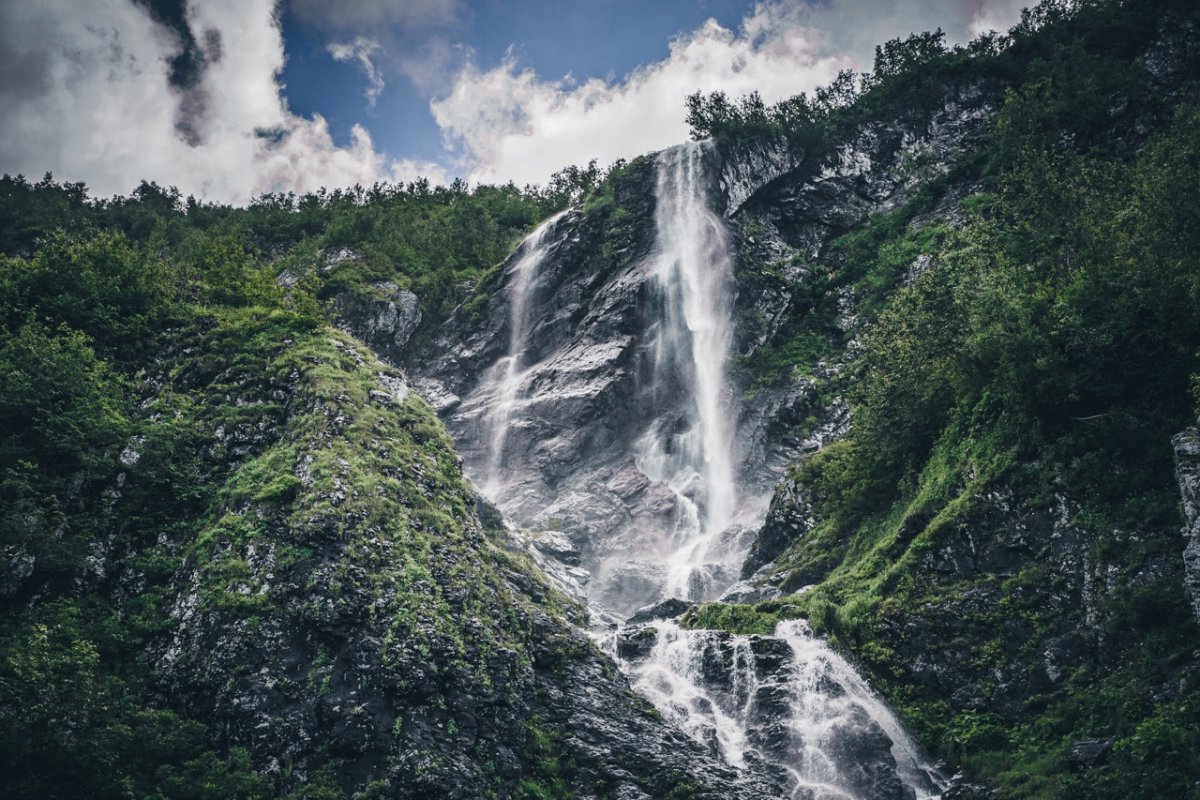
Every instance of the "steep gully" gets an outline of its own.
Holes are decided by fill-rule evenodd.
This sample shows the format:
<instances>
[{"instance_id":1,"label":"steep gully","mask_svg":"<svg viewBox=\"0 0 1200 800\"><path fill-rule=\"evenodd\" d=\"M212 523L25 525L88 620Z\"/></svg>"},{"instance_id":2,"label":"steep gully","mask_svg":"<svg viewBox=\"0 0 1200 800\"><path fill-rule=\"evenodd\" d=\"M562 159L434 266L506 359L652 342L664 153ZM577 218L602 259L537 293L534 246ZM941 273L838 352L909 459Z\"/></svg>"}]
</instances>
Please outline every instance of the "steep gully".
<instances>
[{"instance_id":1,"label":"steep gully","mask_svg":"<svg viewBox=\"0 0 1200 800\"><path fill-rule=\"evenodd\" d=\"M709 207L706 145L691 143L662 152L655 165L654 249L642 267L646 301L634 361L637 430L625 440L636 473L666 496L627 521L636 533L611 550L601 565L601 581L583 589L591 576L575 568L564 576L592 605L596 620L620 620L645 599L699 601L717 598L735 582L749 545L747 534L761 524L764 499L740 484L735 443L736 401L725 377L732 336L733 264L725 224ZM732 766L770 777L785 798L906 798L935 796L941 779L921 762L915 747L888 709L853 668L798 621L780 623L773 636L736 636L720 631L682 629L675 622L662 620L639 624L612 624L596 633L597 642L615 658L632 683L669 720ZM467 466L485 495L520 521L538 518L522 487L521 462L509 453L511 434L536 413L540 372L534 340L540 272L551 252L564 212L544 222L525 240L506 270L509 345L465 405L473 410L480 446L468 455ZM631 566L644 587L627 595L621 585Z\"/></svg>"}]
</instances>

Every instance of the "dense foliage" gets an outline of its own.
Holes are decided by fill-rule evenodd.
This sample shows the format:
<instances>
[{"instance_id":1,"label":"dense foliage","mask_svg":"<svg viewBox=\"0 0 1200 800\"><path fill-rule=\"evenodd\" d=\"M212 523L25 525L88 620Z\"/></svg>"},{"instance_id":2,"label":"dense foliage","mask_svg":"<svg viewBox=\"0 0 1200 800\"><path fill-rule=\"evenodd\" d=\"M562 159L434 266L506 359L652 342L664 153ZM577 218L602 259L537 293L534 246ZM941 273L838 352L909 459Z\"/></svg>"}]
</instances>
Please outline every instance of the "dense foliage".
<instances>
[{"instance_id":1,"label":"dense foliage","mask_svg":"<svg viewBox=\"0 0 1200 800\"><path fill-rule=\"evenodd\" d=\"M21 176L0 178L0 253L37 261L54 261L46 269L63 271L80 248L100 247L92 242L101 234L117 258L123 258L140 273L130 280L158 281L167 301L233 305L277 302L274 277L285 268L302 280L288 303L296 309L313 298L320 301L373 280L391 280L414 289L430 322L438 322L535 223L591 192L609 172L591 162L586 168L570 167L555 174L544 188L482 185L471 188L461 180L446 186L431 186L427 181L319 192L303 195L265 195L244 209L205 203L151 183L143 183L127 197L92 199L82 184L58 184L49 175L35 184ZM111 275L107 286L62 287L64 303L79 297L78 292L124 291L119 275ZM46 298L10 294L6 311L45 305ZM148 287L135 287L144 302ZM148 262L159 262L152 271L142 268Z\"/></svg>"},{"instance_id":2,"label":"dense foliage","mask_svg":"<svg viewBox=\"0 0 1200 800\"><path fill-rule=\"evenodd\" d=\"M1177 572L1163 577L1159 564L1180 564L1178 487L1174 479L1170 437L1195 422L1200 364L1200 203L1200 76L1192 59L1169 103L1152 89L1140 52L1170 27L1170 3L1047 3L1032 10L1008 39L942 52L936 34L890 43L877 52L876 73L856 84L846 75L828 92L766 109L755 96L734 104L719 96L691 98L691 121L697 135L783 137L818 151L842 129L922 101L923 88L965 79L1002 82L1002 104L986 145L937 179L904 208L845 234L806 264L812 299L778 343L745 364L766 379L829 353L838 328L826 299L832 290L852 291L872 320L850 378L844 378L854 421L849 437L798 463L792 473L819 523L778 559L785 589L816 586L793 601L764 603L758 609L704 607L690 622L763 632L781 616L802 614L857 655L932 750L1016 797L1186 797L1200 784L1196 628ZM915 673L914 659L928 647L957 660L978 696L1003 695L1003 675L1044 670L1042 650L1067 622L1096 655L1019 711L941 695ZM1085 565L1122 589L1089 610L1057 607L1049 600L1066 588L1056 560L1069 558L1071 536L1083 536ZM973 185L962 226L928 225L917 220L954 183ZM1102 769L1072 772L1066 755L1071 742L1092 737L1114 737L1112 761ZM981 553L1011 548L1025 562L963 575L945 561L978 545ZM915 632L949 625L945 638Z\"/></svg>"},{"instance_id":3,"label":"dense foliage","mask_svg":"<svg viewBox=\"0 0 1200 800\"><path fill-rule=\"evenodd\" d=\"M871 646L892 610L941 600L965 588L911 581L922 554L940 546L953 531L981 524L971 514L999 486L1027 502L1051 507L1064 491L1081 504L1072 522L1108 532L1095 545L1095 558L1129 576L1159 558L1178 558L1178 504L1169 439L1195 419L1195 400L1188 388L1200 367L1200 273L1191 224L1196 202L1178 198L1180 181L1198 180L1197 108L1184 107L1170 126L1127 163L1100 155L1024 148L1020 160L1000 175L997 194L981 199L976 218L937 249L933 267L891 301L868 336L852 393L855 425L848 439L798 466L798 476L815 494L823 524L787 557L801 584L822 578L821 588L806 599L816 618L877 664L887 684L894 657ZM1149 761L1127 762L1085 790L1096 797L1130 797L1151 774L1166 797L1200 778L1194 758L1194 715L1150 699L1193 653L1196 630L1177 578L1122 598L1106 612L1108 645L1122 649L1116 677L1083 676L1038 715L1038 724L958 741L966 719L931 710L926 697L910 707L939 750L1021 787L1018 796L1052 796L1084 790L1063 773L1063 761L1030 758L1087 735L1117 734L1133 748L1140 724L1167 726ZM1020 579L1004 586L1004 595L1036 628L1048 624L1047 609L1022 605L1026 587ZM1011 96L1000 124L1025 111L1028 94ZM1012 657L1000 649L984 656L999 664ZM1195 704L1198 686L1190 685L1185 703Z\"/></svg>"},{"instance_id":4,"label":"dense foliage","mask_svg":"<svg viewBox=\"0 0 1200 800\"><path fill-rule=\"evenodd\" d=\"M1163 13L1171 8L1188 9L1187 0L1153 0L1149 2L1115 2L1111 0L1044 0L1022 11L1020 23L1006 34L986 33L966 44L947 48L942 31L918 33L877 46L871 72L842 71L830 84L818 88L812 96L801 94L768 106L756 92L735 100L720 92L697 92L687 97L687 121L694 139L715 138L722 141L785 140L804 152L822 151L861 123L912 107L933 107L943 102L945 86L957 82L1005 85L1052 79L1075 57L1086 55L1124 63L1157 35ZM1073 98L1060 97L1058 121L1068 130L1094 126L1106 109L1082 103L1085 94L1076 93ZM1089 89L1101 95L1118 87L1095 84ZM1114 78L1113 71L1092 76L1096 82Z\"/></svg>"},{"instance_id":5,"label":"dense foliage","mask_svg":"<svg viewBox=\"0 0 1200 800\"><path fill-rule=\"evenodd\" d=\"M276 783L252 769L246 751L227 747L209 721L163 700L150 646L167 630L176 576L201 557L210 603L233 614L253 615L261 600L237 593L249 574L229 548L254 533L222 510L231 500L284 510L305 499L289 469L297 454L279 446L242 465L246 450L208 446L221 431L280 429L283 407L252 398L244 408L229 398L282 370L308 374L314 363L346 359L328 346L328 302L337 295L385 278L416 290L430 327L473 288L535 222L590 190L604 175L592 164L558 173L546 189L426 184L264 197L244 209L206 204L145 182L128 197L92 200L83 186L5 176L0 182L0 518L4 567L0 580L0 769L11 797L260 797L276 794ZM437 421L423 418L386 432L393 461L407 446L456 471ZM461 527L462 502L447 502L425 512L443 538ZM355 369L319 387L349 412ZM381 478L365 466L361 480L382 492ZM413 594L414 610L435 611L430 598ZM182 347L192 360L163 373ZM406 516L392 510L390 526L404 529ZM425 500L401 497L410 514ZM437 631L456 615L444 610ZM449 494L463 491L447 476Z\"/></svg>"}]
</instances>

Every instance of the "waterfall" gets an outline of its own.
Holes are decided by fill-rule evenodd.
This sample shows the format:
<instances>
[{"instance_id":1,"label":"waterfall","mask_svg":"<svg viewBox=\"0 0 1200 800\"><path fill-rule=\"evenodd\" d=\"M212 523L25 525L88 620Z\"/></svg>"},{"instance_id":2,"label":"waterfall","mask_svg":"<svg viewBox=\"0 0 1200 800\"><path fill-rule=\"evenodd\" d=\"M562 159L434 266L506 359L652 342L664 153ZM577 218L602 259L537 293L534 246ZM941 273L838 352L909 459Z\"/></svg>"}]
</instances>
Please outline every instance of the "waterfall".
<instances>
[{"instance_id":1,"label":"waterfall","mask_svg":"<svg viewBox=\"0 0 1200 800\"><path fill-rule=\"evenodd\" d=\"M491 498L496 498L505 484L505 450L511 420L529 364L526 355L532 328L529 312L530 303L537 287L538 271L548 252L546 239L559 219L568 212L562 211L541 223L521 244L518 254L508 271L509 337L507 354L495 364L490 380L495 389L495 396L486 422L489 433L487 461L483 476L483 492Z\"/></svg>"},{"instance_id":2,"label":"waterfall","mask_svg":"<svg viewBox=\"0 0 1200 800\"><path fill-rule=\"evenodd\" d=\"M671 621L617 632L605 643L639 692L652 701L668 720L733 766L774 772L786 797L813 800L858 800L862 798L932 798L940 791L941 778L920 760L918 751L893 714L849 664L809 631L804 621L780 621L773 636L739 636L712 630L684 630Z\"/></svg>"},{"instance_id":3,"label":"waterfall","mask_svg":"<svg viewBox=\"0 0 1200 800\"><path fill-rule=\"evenodd\" d=\"M484 492L504 507L516 499L526 519L536 519L552 503L544 531L555 552L570 552L572 544L557 526L576 509L569 504L583 497L583 511L573 523L588 536L604 530L611 539L588 541L600 554L594 565L599 577L588 589L596 619L625 619L630 610L657 596L696 601L715 599L736 580L747 546L745 534L761 523L758 498L739 495L735 462L736 399L727 379L735 289L729 232L707 199L715 178L708 171L714 155L704 142L670 148L656 157L654 248L645 261L636 262L620 280L645 283L635 318L644 328L629 338L636 408L621 410L624 436L614 436L592 474L601 488L570 486L559 498L538 494L514 483L510 465L518 448L515 431L546 430L546 420L532 420L529 394L534 369L541 369L550 382L592 364L586 340L574 340L568 348L535 353L536 313L545 313L552 290L543 266L552 249L551 235L561 215L543 222L512 256L504 278L508 314L508 350L480 381L480 388L464 406L482 423L476 465ZM913 800L936 795L942 779L921 761L913 744L889 709L851 667L800 621L780 622L771 636L738 636L717 630L684 630L675 622L622 625L593 633L663 717L737 769L772 780L792 800ZM630 515L619 527L603 527L596 520L624 509L595 499L614 469L630 469L649 479L651 500L642 507L626 506ZM622 477L623 485L636 485L636 478Z\"/></svg>"},{"instance_id":4,"label":"waterfall","mask_svg":"<svg viewBox=\"0 0 1200 800\"><path fill-rule=\"evenodd\" d=\"M671 722L732 766L774 777L785 797L802 800L912 800L938 796L942 779L919 759L917 749L889 709L845 660L812 634L804 621L781 621L772 636L738 636L716 630L685 630L669 620L624 627L600 636L636 688ZM656 414L635 446L635 463L648 477L665 482L677 497L675 528L666 556L664 598L708 600L727 588L743 557L737 533L738 503L733 429L737 416L726 377L734 290L728 235L722 220L708 208L707 191L712 181L706 170L706 143L693 143L666 150L658 156L655 193L657 248L650 268L657 305L649 324L651 370L648 391Z\"/></svg>"},{"instance_id":5,"label":"waterfall","mask_svg":"<svg viewBox=\"0 0 1200 800\"><path fill-rule=\"evenodd\" d=\"M704 143L691 143L663 151L658 157L655 192L657 248L651 270L658 303L658 317L652 324L650 397L666 412L652 420L637 447L635 462L648 477L668 483L678 500L676 527L667 562L667 584L663 595L702 600L712 588L700 572L709 561L728 562L735 555L722 546L721 535L735 518L736 495L732 416L726 379L726 364L730 347L733 284L727 232L721 219L708 208ZM674 402L679 395L687 398L685 424L680 425Z\"/></svg>"}]
</instances>

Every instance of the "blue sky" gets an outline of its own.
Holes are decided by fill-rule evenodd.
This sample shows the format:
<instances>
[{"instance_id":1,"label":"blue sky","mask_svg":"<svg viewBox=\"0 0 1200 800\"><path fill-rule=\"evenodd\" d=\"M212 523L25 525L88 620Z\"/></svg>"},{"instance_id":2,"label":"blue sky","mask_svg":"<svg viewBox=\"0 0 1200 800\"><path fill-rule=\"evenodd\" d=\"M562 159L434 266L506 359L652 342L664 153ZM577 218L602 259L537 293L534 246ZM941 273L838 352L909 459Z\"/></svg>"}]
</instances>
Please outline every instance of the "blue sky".
<instances>
[{"instance_id":1,"label":"blue sky","mask_svg":"<svg viewBox=\"0 0 1200 800\"><path fill-rule=\"evenodd\" d=\"M483 0L471 3L454 35L454 43L483 70L498 66L510 52L517 62L543 78L556 80L570 75L580 81L593 77L615 82L637 67L667 58L669 42L696 29L711 17L725 28L735 29L755 3L751 0L518 0ZM329 33L285 10L281 23L287 63L282 78L289 107L300 115L322 114L329 122L335 141L343 145L349 141L351 126L357 123L368 127L377 147L392 156L447 163L440 130L429 109L430 94L403 76L392 76L372 109L363 94L366 82L362 71L352 64L335 61L328 51Z\"/></svg>"},{"instance_id":2,"label":"blue sky","mask_svg":"<svg viewBox=\"0 0 1200 800\"><path fill-rule=\"evenodd\" d=\"M826 84L841 69L869 70L876 43L941 26L950 42L963 42L986 30L1005 30L1017 20L1022 0L325 0L40 0L0 5L0 172L84 182L99 196L129 193L144 178L208 200L242 203L262 194L413 180L542 183L557 169L595 159L603 166L685 141L684 100L692 92L722 90L735 97L755 90L771 103Z\"/></svg>"}]
</instances>

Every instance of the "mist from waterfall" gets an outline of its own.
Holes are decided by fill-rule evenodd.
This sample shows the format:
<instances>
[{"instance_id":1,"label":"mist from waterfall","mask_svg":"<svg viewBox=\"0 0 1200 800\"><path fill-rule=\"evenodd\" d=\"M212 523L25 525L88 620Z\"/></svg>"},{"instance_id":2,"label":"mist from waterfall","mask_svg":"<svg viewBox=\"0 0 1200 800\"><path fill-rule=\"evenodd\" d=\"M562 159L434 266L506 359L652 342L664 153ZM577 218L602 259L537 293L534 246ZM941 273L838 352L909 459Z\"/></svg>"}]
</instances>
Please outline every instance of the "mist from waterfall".
<instances>
[{"instance_id":1,"label":"mist from waterfall","mask_svg":"<svg viewBox=\"0 0 1200 800\"><path fill-rule=\"evenodd\" d=\"M568 212L562 211L541 223L521 244L518 256L509 269L507 288L509 307L509 338L507 354L493 368L492 384L495 388L495 396L487 421L487 427L490 433L487 461L483 477L483 492L494 499L506 483L504 463L508 433L514 410L520 399L520 391L529 366L526 353L532 328L529 310L532 297L537 288L538 270L548 252L546 239L559 219Z\"/></svg>"},{"instance_id":2,"label":"mist from waterfall","mask_svg":"<svg viewBox=\"0 0 1200 800\"><path fill-rule=\"evenodd\" d=\"M657 621L641 631L653 639L652 647L622 654L618 632L603 642L629 677L635 689L652 701L668 720L734 767L773 770L786 797L807 800L858 800L862 798L928 798L937 796L943 781L939 773L921 761L917 748L890 710L853 668L799 620L781 621L772 636L731 635L723 631L682 629L675 621Z\"/></svg>"},{"instance_id":3,"label":"mist from waterfall","mask_svg":"<svg viewBox=\"0 0 1200 800\"><path fill-rule=\"evenodd\" d=\"M739 409L727 373L732 343L735 288L729 230L708 204L715 155L708 143L689 143L659 153L655 165L655 246L645 260L631 265L629 275L645 284L634 343L637 408L621 410L630 435L602 467L639 470L666 502L649 503L609 542L592 585L587 572L536 556L565 591L587 592L596 619L622 620L649 598L703 601L717 598L737 580L751 531L761 522L759 498L739 494L735 441ZM655 704L662 716L735 768L767 778L793 800L906 800L937 795L940 777L920 762L916 749L892 713L851 666L797 620L781 622L772 636L736 636L719 630L686 630L673 621L618 626L594 632L640 693ZM477 468L482 491L501 506L538 496L520 484L530 465L513 457L529 444L529 430L545 430L529 388L537 368L549 375L587 367L586 350L538 353L533 344L539 316L551 313L552 273L544 269L553 250L560 213L539 225L509 260L503 282L508 318L508 350L489 370L467 408L482 409ZM534 532L562 552L570 551L557 510ZM557 358L560 362L535 363L535 358Z\"/></svg>"},{"instance_id":4,"label":"mist from waterfall","mask_svg":"<svg viewBox=\"0 0 1200 800\"><path fill-rule=\"evenodd\" d=\"M678 498L674 536L669 548L664 596L703 600L715 588L702 572L706 564L739 558L719 540L735 516L737 497L733 448L734 410L729 402L726 369L730 347L733 291L732 268L727 231L721 219L709 209L707 193L710 180L705 168L706 143L690 143L665 150L658 156L655 192L657 248L652 266L653 287L657 294L659 317L653 325L651 396L664 412L653 420L638 443L635 459L640 470L652 479L666 482ZM687 416L681 426L676 410L678 395L685 395Z\"/></svg>"},{"instance_id":5,"label":"mist from waterfall","mask_svg":"<svg viewBox=\"0 0 1200 800\"><path fill-rule=\"evenodd\" d=\"M719 630L686 630L667 620L612 631L605 641L633 684L668 719L734 767L775 775L785 797L808 800L934 797L941 778L920 762L917 750L892 713L850 665L811 633L803 621L780 622L773 636L735 636ZM731 343L734 288L728 231L722 219L709 209L708 190L715 182L707 170L707 143L690 143L659 153L655 193L657 246L651 272L658 309L650 327L652 368L648 395L654 399L656 414L635 446L635 463L649 478L666 482L677 497L675 528L665 559L666 575L662 597L698 601L713 599L729 586L742 561L734 439L737 411L726 373ZM618 643L626 635L636 644L624 656Z\"/></svg>"}]
</instances>

